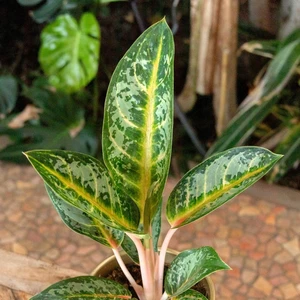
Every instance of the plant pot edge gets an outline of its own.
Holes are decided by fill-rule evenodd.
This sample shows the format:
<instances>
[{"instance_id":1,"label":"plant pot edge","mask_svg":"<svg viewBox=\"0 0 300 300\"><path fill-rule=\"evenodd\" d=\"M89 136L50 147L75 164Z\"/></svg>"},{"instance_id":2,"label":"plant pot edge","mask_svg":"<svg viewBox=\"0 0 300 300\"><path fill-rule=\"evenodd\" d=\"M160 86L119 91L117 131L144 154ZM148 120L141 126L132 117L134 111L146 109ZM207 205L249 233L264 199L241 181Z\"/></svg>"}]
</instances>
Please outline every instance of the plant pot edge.
<instances>
[{"instance_id":1,"label":"plant pot edge","mask_svg":"<svg viewBox=\"0 0 300 300\"><path fill-rule=\"evenodd\" d=\"M96 276L106 276L106 275L117 267L119 267L114 255L112 255L99 264L91 273L91 275ZM214 285L212 279L208 276L203 279L204 280L208 283L207 284L209 289L210 299L208 300L215 300L215 290ZM167 251L166 260L167 263L169 263L180 253L177 251L172 249L168 249ZM125 264L131 263L132 261L124 251L121 251L120 253L123 259Z\"/></svg>"}]
</instances>

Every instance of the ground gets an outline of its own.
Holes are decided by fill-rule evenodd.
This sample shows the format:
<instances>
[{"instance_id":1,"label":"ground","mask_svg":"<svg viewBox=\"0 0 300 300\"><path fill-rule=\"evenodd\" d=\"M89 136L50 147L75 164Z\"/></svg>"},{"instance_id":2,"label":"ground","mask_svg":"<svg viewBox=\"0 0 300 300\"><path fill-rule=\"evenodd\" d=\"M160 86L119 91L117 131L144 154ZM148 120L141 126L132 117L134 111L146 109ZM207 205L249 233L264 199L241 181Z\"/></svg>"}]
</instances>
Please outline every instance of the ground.
<instances>
[{"instance_id":1,"label":"ground","mask_svg":"<svg viewBox=\"0 0 300 300\"><path fill-rule=\"evenodd\" d=\"M247 193L242 194L213 213L207 216L200 222L193 223L177 231L169 247L180 251L193 247L197 247L209 245L214 247L225 262L231 266L232 270L217 273L212 275L216 290L216 299L228 300L281 299L300 299L300 206L297 202L300 197L300 193L294 190L273 186L267 186L262 182ZM31 167L4 163L0 163L0 248L83 272L91 272L94 267L105 258L111 255L111 250L87 238L74 233L63 224L47 196L42 181ZM174 185L174 179L169 179L165 192L167 195ZM164 220L165 229L168 226Z\"/></svg>"}]
</instances>

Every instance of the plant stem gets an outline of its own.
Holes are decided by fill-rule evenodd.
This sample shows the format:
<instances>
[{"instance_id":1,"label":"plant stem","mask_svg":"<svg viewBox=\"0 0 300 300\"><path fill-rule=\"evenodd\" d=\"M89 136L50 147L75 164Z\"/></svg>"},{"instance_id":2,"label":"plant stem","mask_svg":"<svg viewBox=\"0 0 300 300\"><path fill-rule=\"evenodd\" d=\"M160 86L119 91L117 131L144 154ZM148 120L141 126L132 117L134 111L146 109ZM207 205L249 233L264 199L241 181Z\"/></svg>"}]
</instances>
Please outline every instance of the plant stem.
<instances>
[{"instance_id":1,"label":"plant stem","mask_svg":"<svg viewBox=\"0 0 300 300\"><path fill-rule=\"evenodd\" d=\"M130 273L125 264L118 250L113 248L112 250L121 269L128 280L134 289L138 296L140 300L145 300L145 297L143 287L137 284L135 280Z\"/></svg>"},{"instance_id":2,"label":"plant stem","mask_svg":"<svg viewBox=\"0 0 300 300\"><path fill-rule=\"evenodd\" d=\"M179 228L171 228L167 233L163 242L160 252L159 257L158 276L157 281L158 279L158 290L161 294L162 292L162 288L164 275L164 271L165 259L168 246L169 243L173 235L177 230Z\"/></svg>"},{"instance_id":3,"label":"plant stem","mask_svg":"<svg viewBox=\"0 0 300 300\"><path fill-rule=\"evenodd\" d=\"M140 239L133 234L129 233L125 233L132 239L137 249L139 258L141 275L143 284L145 299L150 300L154 299L154 294L156 290L155 288L154 273L154 267L152 263L151 256L151 252L150 248L145 249L145 248Z\"/></svg>"},{"instance_id":4,"label":"plant stem","mask_svg":"<svg viewBox=\"0 0 300 300\"><path fill-rule=\"evenodd\" d=\"M160 300L167 300L168 296L166 292L165 291Z\"/></svg>"}]
</instances>

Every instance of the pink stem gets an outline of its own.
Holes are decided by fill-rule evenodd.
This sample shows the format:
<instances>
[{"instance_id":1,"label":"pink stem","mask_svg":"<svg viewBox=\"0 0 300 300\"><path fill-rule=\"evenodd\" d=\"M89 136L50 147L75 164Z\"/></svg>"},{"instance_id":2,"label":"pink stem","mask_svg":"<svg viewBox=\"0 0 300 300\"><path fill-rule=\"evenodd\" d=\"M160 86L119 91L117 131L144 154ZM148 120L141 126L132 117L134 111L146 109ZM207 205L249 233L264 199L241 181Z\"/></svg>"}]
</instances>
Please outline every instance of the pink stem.
<instances>
[{"instance_id":1,"label":"pink stem","mask_svg":"<svg viewBox=\"0 0 300 300\"><path fill-rule=\"evenodd\" d=\"M138 285L135 280L130 273L125 264L118 250L113 248L112 250L121 269L128 280L134 289L138 296L140 300L145 300L144 290L143 290L142 286Z\"/></svg>"},{"instance_id":2,"label":"pink stem","mask_svg":"<svg viewBox=\"0 0 300 300\"><path fill-rule=\"evenodd\" d=\"M158 290L161 294L162 292L162 288L164 275L164 271L165 259L168 246L171 239L173 235L177 230L179 228L177 228L172 229L171 227L167 233L163 242L160 252L159 257L158 276Z\"/></svg>"},{"instance_id":3,"label":"pink stem","mask_svg":"<svg viewBox=\"0 0 300 300\"><path fill-rule=\"evenodd\" d=\"M154 291L155 290L154 285L153 270L151 270L151 261L148 261L149 257L149 249L145 249L140 239L135 236L135 235L130 233L126 233L132 240L136 246L138 252L141 272L144 291L144 292L146 299L152 299Z\"/></svg>"}]
</instances>

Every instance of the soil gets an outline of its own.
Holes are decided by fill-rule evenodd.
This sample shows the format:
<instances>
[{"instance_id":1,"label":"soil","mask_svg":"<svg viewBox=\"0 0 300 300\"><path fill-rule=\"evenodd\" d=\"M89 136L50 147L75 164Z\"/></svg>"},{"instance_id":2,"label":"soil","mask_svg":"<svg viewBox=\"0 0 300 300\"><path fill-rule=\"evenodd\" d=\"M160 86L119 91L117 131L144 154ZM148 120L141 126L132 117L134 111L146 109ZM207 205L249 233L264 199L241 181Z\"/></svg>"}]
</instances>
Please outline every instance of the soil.
<instances>
[{"instance_id":1,"label":"soil","mask_svg":"<svg viewBox=\"0 0 300 300\"><path fill-rule=\"evenodd\" d=\"M112 272L107 278L115 281L121 284L128 289L129 289L132 294L134 298L138 298L134 290L120 268L118 268L112 271ZM135 279L137 283L137 284L142 285L141 273L139 267L134 265L130 265L132 266L127 266L128 269ZM207 286L206 281L203 280L198 283L191 288L201 293L209 299L209 294L207 290ZM167 268L165 268L166 272Z\"/></svg>"}]
</instances>

